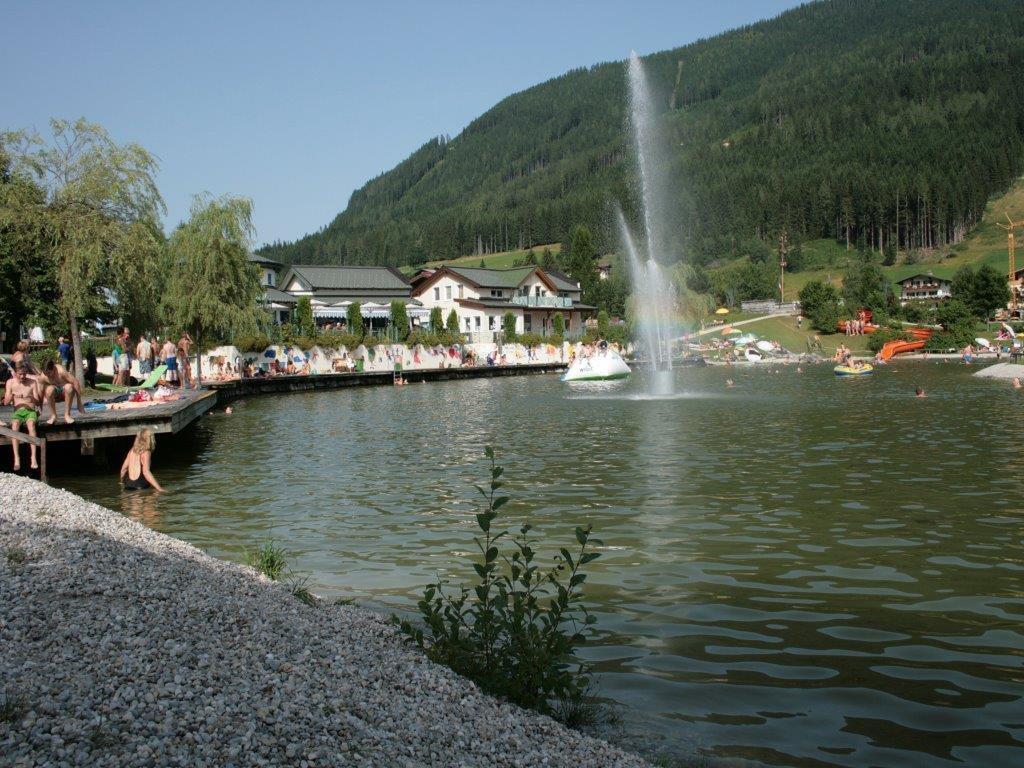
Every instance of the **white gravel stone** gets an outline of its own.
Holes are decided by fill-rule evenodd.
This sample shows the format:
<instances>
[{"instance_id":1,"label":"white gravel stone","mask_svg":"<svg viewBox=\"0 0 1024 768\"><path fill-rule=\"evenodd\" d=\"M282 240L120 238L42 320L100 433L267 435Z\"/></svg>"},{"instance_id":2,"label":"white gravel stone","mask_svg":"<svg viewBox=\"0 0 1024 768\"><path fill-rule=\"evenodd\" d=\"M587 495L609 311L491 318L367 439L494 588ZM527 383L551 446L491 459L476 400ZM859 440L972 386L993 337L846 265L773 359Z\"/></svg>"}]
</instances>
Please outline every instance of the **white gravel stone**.
<instances>
[{"instance_id":1,"label":"white gravel stone","mask_svg":"<svg viewBox=\"0 0 1024 768\"><path fill-rule=\"evenodd\" d=\"M412 649L384 617L354 606L305 606L282 588L245 567L212 559L192 546L154 531L76 496L29 479L0 473L0 696L10 704L0 722L0 764L7 766L437 766L645 766L641 758L483 694L471 683Z\"/></svg>"}]
</instances>

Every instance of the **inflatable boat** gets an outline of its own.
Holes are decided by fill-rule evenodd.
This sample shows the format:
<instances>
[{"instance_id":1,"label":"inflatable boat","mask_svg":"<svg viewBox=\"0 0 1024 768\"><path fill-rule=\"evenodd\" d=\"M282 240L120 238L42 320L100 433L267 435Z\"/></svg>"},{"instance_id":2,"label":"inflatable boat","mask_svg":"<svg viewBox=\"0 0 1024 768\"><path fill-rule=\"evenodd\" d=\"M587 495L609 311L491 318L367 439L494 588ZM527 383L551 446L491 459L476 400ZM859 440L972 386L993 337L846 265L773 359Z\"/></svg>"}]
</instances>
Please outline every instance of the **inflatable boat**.
<instances>
[{"instance_id":1,"label":"inflatable boat","mask_svg":"<svg viewBox=\"0 0 1024 768\"><path fill-rule=\"evenodd\" d=\"M616 352L609 349L600 351L589 357L578 356L560 380L564 382L583 381L597 381L623 379L627 377L631 372L629 367Z\"/></svg>"},{"instance_id":2,"label":"inflatable boat","mask_svg":"<svg viewBox=\"0 0 1024 768\"><path fill-rule=\"evenodd\" d=\"M835 375L840 377L861 376L873 374L873 366L865 363L860 364L840 365L834 366L834 371Z\"/></svg>"}]
</instances>

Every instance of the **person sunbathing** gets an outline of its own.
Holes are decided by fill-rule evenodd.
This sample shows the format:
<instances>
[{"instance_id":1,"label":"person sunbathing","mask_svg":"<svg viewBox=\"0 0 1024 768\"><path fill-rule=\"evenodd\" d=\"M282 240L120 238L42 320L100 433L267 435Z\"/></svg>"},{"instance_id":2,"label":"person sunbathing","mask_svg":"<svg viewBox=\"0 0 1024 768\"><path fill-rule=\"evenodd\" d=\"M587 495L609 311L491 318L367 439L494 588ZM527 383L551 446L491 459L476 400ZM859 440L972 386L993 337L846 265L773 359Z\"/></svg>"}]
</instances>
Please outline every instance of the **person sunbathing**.
<instances>
[{"instance_id":1,"label":"person sunbathing","mask_svg":"<svg viewBox=\"0 0 1024 768\"><path fill-rule=\"evenodd\" d=\"M35 437L37 424L42 406L42 397L37 382L30 378L28 364L24 360L15 367L15 376L6 382L3 405L13 405L15 409L12 416L11 429L17 433L24 422L28 435ZM19 471L21 467L19 450L21 441L12 438L13 464L14 471ZM34 469L38 469L37 450L35 443L30 443L30 466Z\"/></svg>"}]
</instances>

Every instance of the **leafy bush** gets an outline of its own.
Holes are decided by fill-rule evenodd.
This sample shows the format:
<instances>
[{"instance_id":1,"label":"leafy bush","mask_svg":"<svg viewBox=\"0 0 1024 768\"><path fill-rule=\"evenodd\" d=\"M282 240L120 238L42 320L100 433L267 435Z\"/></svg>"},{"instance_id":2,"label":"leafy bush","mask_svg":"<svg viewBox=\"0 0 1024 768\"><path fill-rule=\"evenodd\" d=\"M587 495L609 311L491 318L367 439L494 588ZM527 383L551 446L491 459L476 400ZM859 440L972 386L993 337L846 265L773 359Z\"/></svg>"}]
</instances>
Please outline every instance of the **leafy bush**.
<instances>
[{"instance_id":1,"label":"leafy bush","mask_svg":"<svg viewBox=\"0 0 1024 768\"><path fill-rule=\"evenodd\" d=\"M528 332L519 335L517 339L518 342L526 346L536 346L546 344L550 341L536 332Z\"/></svg>"},{"instance_id":2,"label":"leafy bush","mask_svg":"<svg viewBox=\"0 0 1024 768\"><path fill-rule=\"evenodd\" d=\"M590 688L589 666L575 656L576 649L586 641L581 630L597 621L582 603L583 567L600 556L589 548L602 542L590 536L590 528L576 527L574 553L563 547L548 571L537 565L531 526L525 523L514 538L507 530L495 531L491 526L510 497L497 495L502 486L503 468L496 466L493 449L486 447L485 454L490 463L490 490L477 487L485 501L485 509L475 517L480 534L474 538L481 556L472 564L478 580L472 590L462 586L454 594L443 580L426 588L418 606L426 629L405 621L399 622L404 633L427 652L428 656L476 682L486 691L543 713L578 712ZM504 554L498 545L503 539L509 544Z\"/></svg>"},{"instance_id":3,"label":"leafy bush","mask_svg":"<svg viewBox=\"0 0 1024 768\"><path fill-rule=\"evenodd\" d=\"M824 333L836 333L840 310L839 305L839 294L835 287L830 284L815 280L807 283L801 290L798 296L802 312L808 319L813 328Z\"/></svg>"},{"instance_id":4,"label":"leafy bush","mask_svg":"<svg viewBox=\"0 0 1024 768\"><path fill-rule=\"evenodd\" d=\"M241 353L254 352L261 352L272 344L268 336L260 334L254 335L244 335L237 337L234 341L234 345Z\"/></svg>"},{"instance_id":5,"label":"leafy bush","mask_svg":"<svg viewBox=\"0 0 1024 768\"><path fill-rule=\"evenodd\" d=\"M921 323L930 323L933 319L934 305L929 302L923 301L909 301L902 307L902 315L908 322Z\"/></svg>"},{"instance_id":6,"label":"leafy bush","mask_svg":"<svg viewBox=\"0 0 1024 768\"><path fill-rule=\"evenodd\" d=\"M974 320L968 307L958 299L952 298L941 303L936 309L936 320L943 327L943 332L934 334L927 342L925 348L932 351L944 351L950 349L957 349L972 343L975 336Z\"/></svg>"},{"instance_id":7,"label":"leafy bush","mask_svg":"<svg viewBox=\"0 0 1024 768\"><path fill-rule=\"evenodd\" d=\"M464 336L460 333L451 333L445 330L438 332L420 329L412 332L405 342L407 346L412 347L419 344L425 347L461 345L465 340Z\"/></svg>"}]
</instances>

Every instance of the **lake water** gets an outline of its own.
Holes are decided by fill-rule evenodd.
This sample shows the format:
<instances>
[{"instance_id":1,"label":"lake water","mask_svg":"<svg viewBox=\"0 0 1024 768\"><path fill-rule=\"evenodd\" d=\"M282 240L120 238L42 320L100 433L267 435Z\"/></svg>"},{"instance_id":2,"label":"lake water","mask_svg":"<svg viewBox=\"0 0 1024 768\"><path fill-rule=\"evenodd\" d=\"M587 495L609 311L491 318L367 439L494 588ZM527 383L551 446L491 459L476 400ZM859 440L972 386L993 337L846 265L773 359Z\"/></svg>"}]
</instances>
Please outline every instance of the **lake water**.
<instances>
[{"instance_id":1,"label":"lake water","mask_svg":"<svg viewBox=\"0 0 1024 768\"><path fill-rule=\"evenodd\" d=\"M591 523L606 545L588 580L588 599L596 608L598 636L585 652L598 669L601 694L623 705L618 738L650 750L745 765L853 766L1024 765L1024 451L1020 442L1024 396L1004 382L973 379L963 365L907 361L858 380L835 380L830 367L678 370L676 400L641 400L642 375L619 385L570 388L553 376L487 379L258 398L236 403L234 415L214 414L182 436L160 439L154 461L156 475L173 494L122 494L111 475L57 478L54 482L225 559L241 560L254 541L273 537L288 549L294 569L310 575L315 591L394 610L408 609L437 573L466 578L477 495L471 484L487 481L483 446L495 445L513 500L502 513L511 526L529 518L543 533L545 551L571 540L574 525ZM919 382L929 397L912 396Z\"/></svg>"}]
</instances>

